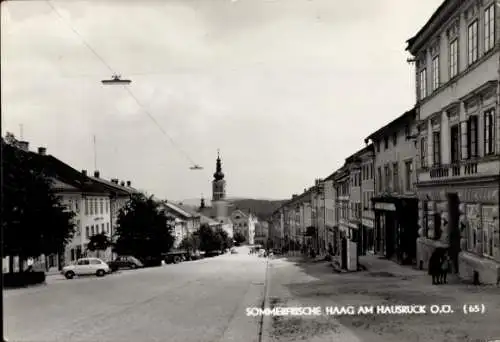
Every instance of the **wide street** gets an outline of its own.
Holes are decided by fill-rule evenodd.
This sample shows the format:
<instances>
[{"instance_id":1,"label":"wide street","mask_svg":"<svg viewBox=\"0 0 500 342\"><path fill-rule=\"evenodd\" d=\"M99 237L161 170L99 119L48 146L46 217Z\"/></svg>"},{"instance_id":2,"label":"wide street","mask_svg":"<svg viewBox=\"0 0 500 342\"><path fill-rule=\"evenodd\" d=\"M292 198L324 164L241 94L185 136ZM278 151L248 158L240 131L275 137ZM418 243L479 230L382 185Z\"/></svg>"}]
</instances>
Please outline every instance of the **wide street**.
<instances>
[{"instance_id":1,"label":"wide street","mask_svg":"<svg viewBox=\"0 0 500 342\"><path fill-rule=\"evenodd\" d=\"M31 342L72 341L245 341L282 342L295 341L384 342L401 341L450 342L489 341L500 337L500 302L499 289L494 287L463 285L452 278L449 285L432 286L426 272L400 266L390 261L373 259L367 270L355 273L335 273L328 262L312 262L299 257L279 257L269 260L248 254L247 249L242 247L240 253L162 267L120 272L103 278L89 278L66 280L60 276L50 277L46 286L4 291L5 310L4 327L9 341ZM311 307L401 305L426 305L428 312L431 305L450 305L454 313L398 315L366 314L281 317L267 317L261 322L260 317L246 317L246 307L262 307L265 296L267 307ZM464 304L485 306L486 312L465 314L462 309ZM262 329L262 340L258 337Z\"/></svg>"},{"instance_id":2,"label":"wide street","mask_svg":"<svg viewBox=\"0 0 500 342\"><path fill-rule=\"evenodd\" d=\"M246 316L246 307L254 306L261 307L263 298L266 269L266 259L249 256L246 248L242 247L239 254L229 254L213 258L153 268L122 272L101 278L96 277L68 280L60 276L49 277L46 286L4 291L4 326L6 338L10 341L88 341L258 341L260 318Z\"/></svg>"}]
</instances>

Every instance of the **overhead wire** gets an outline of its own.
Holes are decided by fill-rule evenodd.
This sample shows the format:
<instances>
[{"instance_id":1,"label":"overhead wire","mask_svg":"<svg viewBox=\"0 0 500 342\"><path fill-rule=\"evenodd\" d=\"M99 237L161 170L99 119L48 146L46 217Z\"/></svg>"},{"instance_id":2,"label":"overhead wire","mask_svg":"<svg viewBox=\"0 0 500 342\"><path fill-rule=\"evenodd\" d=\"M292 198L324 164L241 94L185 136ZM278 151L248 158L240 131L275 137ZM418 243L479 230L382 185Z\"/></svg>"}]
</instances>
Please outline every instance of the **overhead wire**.
<instances>
[{"instance_id":1,"label":"overhead wire","mask_svg":"<svg viewBox=\"0 0 500 342\"><path fill-rule=\"evenodd\" d=\"M193 165L197 165L189 155L182 149L180 147L168 133L158 122L151 113L147 110L133 93L129 87L124 86L125 91L133 98L136 103L142 110L159 129L170 141L173 146ZM60 13L53 5L50 0L46 0L46 2L51 9L80 39L85 46L110 70L113 75L117 75L115 71L105 60L102 56L100 56L97 52L84 38Z\"/></svg>"}]
</instances>

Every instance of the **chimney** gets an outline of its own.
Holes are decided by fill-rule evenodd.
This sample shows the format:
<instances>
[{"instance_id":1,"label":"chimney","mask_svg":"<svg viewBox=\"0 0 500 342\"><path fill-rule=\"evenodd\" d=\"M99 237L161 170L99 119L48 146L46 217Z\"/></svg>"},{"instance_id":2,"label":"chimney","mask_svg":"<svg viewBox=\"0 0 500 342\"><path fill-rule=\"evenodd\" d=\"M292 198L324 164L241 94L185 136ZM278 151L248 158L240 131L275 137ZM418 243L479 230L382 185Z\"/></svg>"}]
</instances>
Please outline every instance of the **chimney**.
<instances>
[{"instance_id":1,"label":"chimney","mask_svg":"<svg viewBox=\"0 0 500 342\"><path fill-rule=\"evenodd\" d=\"M17 144L20 149L27 152L29 151L29 142L25 141L18 141Z\"/></svg>"},{"instance_id":2,"label":"chimney","mask_svg":"<svg viewBox=\"0 0 500 342\"><path fill-rule=\"evenodd\" d=\"M95 178L99 178L100 177L100 173L97 169L95 172L94 170L94 176Z\"/></svg>"},{"instance_id":3,"label":"chimney","mask_svg":"<svg viewBox=\"0 0 500 342\"><path fill-rule=\"evenodd\" d=\"M83 176L87 176L87 170L82 170L81 172Z\"/></svg>"},{"instance_id":4,"label":"chimney","mask_svg":"<svg viewBox=\"0 0 500 342\"><path fill-rule=\"evenodd\" d=\"M44 147L38 147L38 154L41 155L45 156L46 154L46 150L48 150Z\"/></svg>"},{"instance_id":5,"label":"chimney","mask_svg":"<svg viewBox=\"0 0 500 342\"><path fill-rule=\"evenodd\" d=\"M121 181L120 185L123 186L125 186L125 182L123 181Z\"/></svg>"},{"instance_id":6,"label":"chimney","mask_svg":"<svg viewBox=\"0 0 500 342\"><path fill-rule=\"evenodd\" d=\"M131 182L129 179L126 183L127 188L128 187L131 187Z\"/></svg>"}]
</instances>

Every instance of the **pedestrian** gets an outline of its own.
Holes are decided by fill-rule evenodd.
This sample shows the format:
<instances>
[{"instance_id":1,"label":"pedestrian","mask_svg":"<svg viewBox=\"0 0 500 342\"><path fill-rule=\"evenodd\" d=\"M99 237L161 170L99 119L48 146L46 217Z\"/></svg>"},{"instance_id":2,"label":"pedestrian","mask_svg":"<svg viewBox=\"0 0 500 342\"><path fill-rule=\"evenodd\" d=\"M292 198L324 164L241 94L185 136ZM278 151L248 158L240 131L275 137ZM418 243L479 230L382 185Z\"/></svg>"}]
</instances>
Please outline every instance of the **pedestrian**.
<instances>
[{"instance_id":1,"label":"pedestrian","mask_svg":"<svg viewBox=\"0 0 500 342\"><path fill-rule=\"evenodd\" d=\"M440 281L441 267L441 258L442 252L438 249L436 249L431 256L429 260L429 264L428 267L430 276L431 274L432 280L432 284L434 285L438 285Z\"/></svg>"},{"instance_id":2,"label":"pedestrian","mask_svg":"<svg viewBox=\"0 0 500 342\"><path fill-rule=\"evenodd\" d=\"M451 261L448 252L445 252L441 261L440 279L439 280L441 284L446 284L447 282L447 273L449 272L451 264Z\"/></svg>"}]
</instances>

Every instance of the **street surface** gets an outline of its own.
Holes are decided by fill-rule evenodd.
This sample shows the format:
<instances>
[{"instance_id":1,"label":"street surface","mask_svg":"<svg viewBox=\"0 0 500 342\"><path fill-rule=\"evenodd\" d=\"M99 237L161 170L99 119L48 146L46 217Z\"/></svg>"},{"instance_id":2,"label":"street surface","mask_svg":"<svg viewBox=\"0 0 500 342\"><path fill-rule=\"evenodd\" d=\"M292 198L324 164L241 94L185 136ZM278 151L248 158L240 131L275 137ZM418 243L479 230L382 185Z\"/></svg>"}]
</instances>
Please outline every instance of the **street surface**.
<instances>
[{"instance_id":1,"label":"street surface","mask_svg":"<svg viewBox=\"0 0 500 342\"><path fill-rule=\"evenodd\" d=\"M4 291L4 325L5 335L9 342L45 341L114 341L259 341L260 317L246 317L246 307L262 307L266 269L266 259L248 255L248 248L241 247L238 254L229 254L217 257L154 268L124 271L101 278L95 277L67 280L60 275L49 277L47 285L29 288Z\"/></svg>"},{"instance_id":2,"label":"street surface","mask_svg":"<svg viewBox=\"0 0 500 342\"><path fill-rule=\"evenodd\" d=\"M294 258L276 258L270 262L269 275L270 282L268 294L271 307L320 306L324 308L334 306L405 305L417 304L426 305L428 309L432 305L451 305L454 314L366 315L275 317L270 319L269 330L264 341L308 341L371 342L414 341L427 342L478 341L485 342L500 339L500 288L493 287L465 285L455 281L450 284L433 287L426 272L400 266L388 260L376 260L376 268L356 273L335 273L328 262L306 262L300 257ZM486 310L485 314L477 313L463 314L463 304L484 305Z\"/></svg>"}]
</instances>

